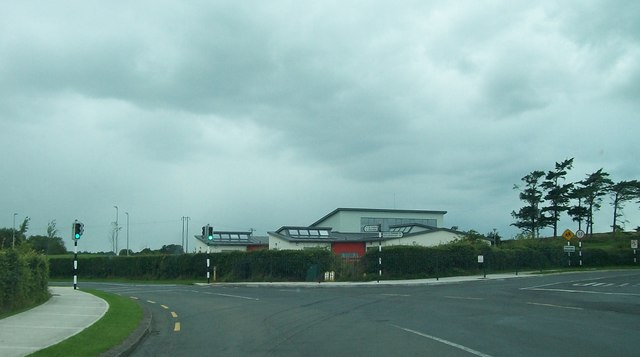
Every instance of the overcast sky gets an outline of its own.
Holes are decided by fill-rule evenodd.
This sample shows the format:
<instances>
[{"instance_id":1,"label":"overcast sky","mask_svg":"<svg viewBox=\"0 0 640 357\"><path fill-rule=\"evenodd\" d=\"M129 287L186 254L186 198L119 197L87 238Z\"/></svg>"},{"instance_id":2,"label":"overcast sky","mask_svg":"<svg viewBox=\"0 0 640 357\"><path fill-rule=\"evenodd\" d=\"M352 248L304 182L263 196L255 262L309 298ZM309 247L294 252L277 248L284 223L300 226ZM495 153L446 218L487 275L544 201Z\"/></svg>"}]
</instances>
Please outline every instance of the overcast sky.
<instances>
[{"instance_id":1,"label":"overcast sky","mask_svg":"<svg viewBox=\"0 0 640 357\"><path fill-rule=\"evenodd\" d=\"M308 225L338 207L446 210L445 226L486 233L495 228L505 239L517 234L510 212L523 206L512 186L531 171L553 169L555 162L574 157L576 163L568 178L574 182L602 167L614 181L640 179L640 2L634 1L417 1L213 1L107 1L10 1L0 3L0 227L11 227L14 212L18 223L31 216L30 234L45 234L48 221L55 220L70 250L70 223L79 218L86 226L79 250L111 251L110 228L118 210L121 227L119 248L125 248L126 215L130 218L130 248L135 251L181 243L182 216L190 216L190 236L208 222L218 230L256 230L259 235L286 225ZM604 200L602 212L596 217L595 231L610 230L609 198ZM627 230L640 225L638 204L626 205Z\"/></svg>"}]
</instances>

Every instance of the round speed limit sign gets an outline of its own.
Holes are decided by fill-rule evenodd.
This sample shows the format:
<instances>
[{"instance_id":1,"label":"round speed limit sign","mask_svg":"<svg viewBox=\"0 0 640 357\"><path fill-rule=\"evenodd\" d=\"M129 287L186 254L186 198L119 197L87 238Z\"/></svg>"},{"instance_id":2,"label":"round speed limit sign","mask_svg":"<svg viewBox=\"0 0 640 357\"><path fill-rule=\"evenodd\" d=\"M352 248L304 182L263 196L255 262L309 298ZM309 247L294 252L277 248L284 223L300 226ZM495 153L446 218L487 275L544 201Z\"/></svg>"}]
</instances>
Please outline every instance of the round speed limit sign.
<instances>
[{"instance_id":1,"label":"round speed limit sign","mask_svg":"<svg viewBox=\"0 0 640 357\"><path fill-rule=\"evenodd\" d=\"M582 239L585 235L585 232L583 230L580 230L576 231L576 236L578 239Z\"/></svg>"}]
</instances>

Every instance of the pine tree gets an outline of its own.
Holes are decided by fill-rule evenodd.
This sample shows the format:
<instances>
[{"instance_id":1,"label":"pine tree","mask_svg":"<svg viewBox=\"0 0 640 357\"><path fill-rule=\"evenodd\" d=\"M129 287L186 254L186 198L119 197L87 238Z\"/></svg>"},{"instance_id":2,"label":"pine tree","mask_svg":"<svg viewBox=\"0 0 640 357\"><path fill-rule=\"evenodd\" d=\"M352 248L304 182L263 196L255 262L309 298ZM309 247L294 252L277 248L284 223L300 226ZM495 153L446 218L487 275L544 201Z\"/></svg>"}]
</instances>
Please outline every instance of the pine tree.
<instances>
[{"instance_id":1,"label":"pine tree","mask_svg":"<svg viewBox=\"0 0 640 357\"><path fill-rule=\"evenodd\" d=\"M511 224L521 229L524 233L528 233L533 237L539 237L539 232L540 228L546 226L547 218L543 215L539 206L543 201L543 193L541 189L540 179L546 175L543 171L533 171L521 179L525 184L524 189L519 193L519 198L527 204L517 212L513 210L512 215L517 221ZM516 184L514 189L520 189Z\"/></svg>"},{"instance_id":2,"label":"pine tree","mask_svg":"<svg viewBox=\"0 0 640 357\"><path fill-rule=\"evenodd\" d=\"M547 173L545 177L545 180L541 185L547 192L544 198L550 205L542 209L543 215L547 212L550 214L544 216L547 217L547 222L553 229L553 237L557 237L557 228L561 213L569 209L569 194L573 187L573 183L564 184L567 173L573 166L573 158L555 163L555 170Z\"/></svg>"}]
</instances>

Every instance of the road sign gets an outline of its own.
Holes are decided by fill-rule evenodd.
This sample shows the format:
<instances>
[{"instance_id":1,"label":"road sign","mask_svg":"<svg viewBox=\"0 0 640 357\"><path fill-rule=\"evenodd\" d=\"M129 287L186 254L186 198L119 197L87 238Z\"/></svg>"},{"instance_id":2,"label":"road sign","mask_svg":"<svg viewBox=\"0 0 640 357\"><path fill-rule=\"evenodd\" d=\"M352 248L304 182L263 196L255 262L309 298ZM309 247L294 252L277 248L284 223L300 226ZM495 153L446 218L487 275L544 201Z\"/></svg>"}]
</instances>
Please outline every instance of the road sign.
<instances>
[{"instance_id":1,"label":"road sign","mask_svg":"<svg viewBox=\"0 0 640 357\"><path fill-rule=\"evenodd\" d=\"M363 231L366 232L379 232L380 230L380 226L378 225L367 225L363 226Z\"/></svg>"},{"instance_id":2,"label":"road sign","mask_svg":"<svg viewBox=\"0 0 640 357\"><path fill-rule=\"evenodd\" d=\"M576 248L575 246L569 245L565 245L567 246L563 246L564 253L565 252L569 253L571 252L575 252Z\"/></svg>"},{"instance_id":3,"label":"road sign","mask_svg":"<svg viewBox=\"0 0 640 357\"><path fill-rule=\"evenodd\" d=\"M403 236L403 232L399 231L390 231L386 232L382 232L382 237L385 238L402 238Z\"/></svg>"},{"instance_id":4,"label":"road sign","mask_svg":"<svg viewBox=\"0 0 640 357\"><path fill-rule=\"evenodd\" d=\"M478 255L478 263L483 263L484 261L484 256L482 255Z\"/></svg>"},{"instance_id":5,"label":"road sign","mask_svg":"<svg viewBox=\"0 0 640 357\"><path fill-rule=\"evenodd\" d=\"M562 235L567 241L571 240L574 236L574 234L570 229L566 229L563 233Z\"/></svg>"},{"instance_id":6,"label":"road sign","mask_svg":"<svg viewBox=\"0 0 640 357\"><path fill-rule=\"evenodd\" d=\"M579 229L580 230L577 230L575 234L578 239L581 239L585 237L585 232L583 230Z\"/></svg>"},{"instance_id":7,"label":"road sign","mask_svg":"<svg viewBox=\"0 0 640 357\"><path fill-rule=\"evenodd\" d=\"M631 248L634 249L638 249L638 240L631 240Z\"/></svg>"}]
</instances>

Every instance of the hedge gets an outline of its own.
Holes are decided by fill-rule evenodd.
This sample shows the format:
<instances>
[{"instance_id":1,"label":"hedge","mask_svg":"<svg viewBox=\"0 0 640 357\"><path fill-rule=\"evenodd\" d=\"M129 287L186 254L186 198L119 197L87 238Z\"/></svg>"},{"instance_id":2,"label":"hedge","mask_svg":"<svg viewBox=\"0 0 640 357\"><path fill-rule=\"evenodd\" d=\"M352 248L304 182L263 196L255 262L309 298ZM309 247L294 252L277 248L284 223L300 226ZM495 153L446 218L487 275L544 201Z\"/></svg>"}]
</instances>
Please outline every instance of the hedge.
<instances>
[{"instance_id":1,"label":"hedge","mask_svg":"<svg viewBox=\"0 0 640 357\"><path fill-rule=\"evenodd\" d=\"M287 251L266 250L247 252L229 252L209 254L204 253L173 255L102 256L88 255L78 255L78 276L85 278L119 278L149 280L160 280L183 279L197 280L206 279L206 261L209 257L211 270L215 267L218 281L292 281L317 280L324 271L333 269L336 264L336 257L329 251L318 249L319 250ZM73 274L73 256L50 257L51 277L57 279L71 278Z\"/></svg>"},{"instance_id":2,"label":"hedge","mask_svg":"<svg viewBox=\"0 0 640 357\"><path fill-rule=\"evenodd\" d=\"M216 268L217 281L313 281L321 279L324 272L335 271L337 280L368 280L376 278L379 270L378 261L382 258L383 279L404 279L476 274L484 270L488 272L499 272L525 270L537 270L567 267L568 258L562 247L566 242L559 240L526 240L502 245L498 247L464 241L433 247L404 246L384 247L380 253L376 250L370 251L360 260L343 260L324 249L298 251L282 250L264 250L248 252L232 252L204 254L113 256L79 255L79 278L118 278L146 280L170 280L177 279L206 280L206 258L210 258L210 266ZM592 247L582 250L584 266L590 267L631 265L633 261L631 250L613 247L606 249ZM73 256L50 257L51 277L61 279L72 277ZM572 253L572 266L578 266L578 253ZM484 255L484 267L477 263L477 255Z\"/></svg>"},{"instance_id":3,"label":"hedge","mask_svg":"<svg viewBox=\"0 0 640 357\"><path fill-rule=\"evenodd\" d=\"M0 314L19 309L39 304L45 301L49 298L48 285L49 267L47 259L43 256L32 251L24 252L14 249L0 250Z\"/></svg>"}]
</instances>

